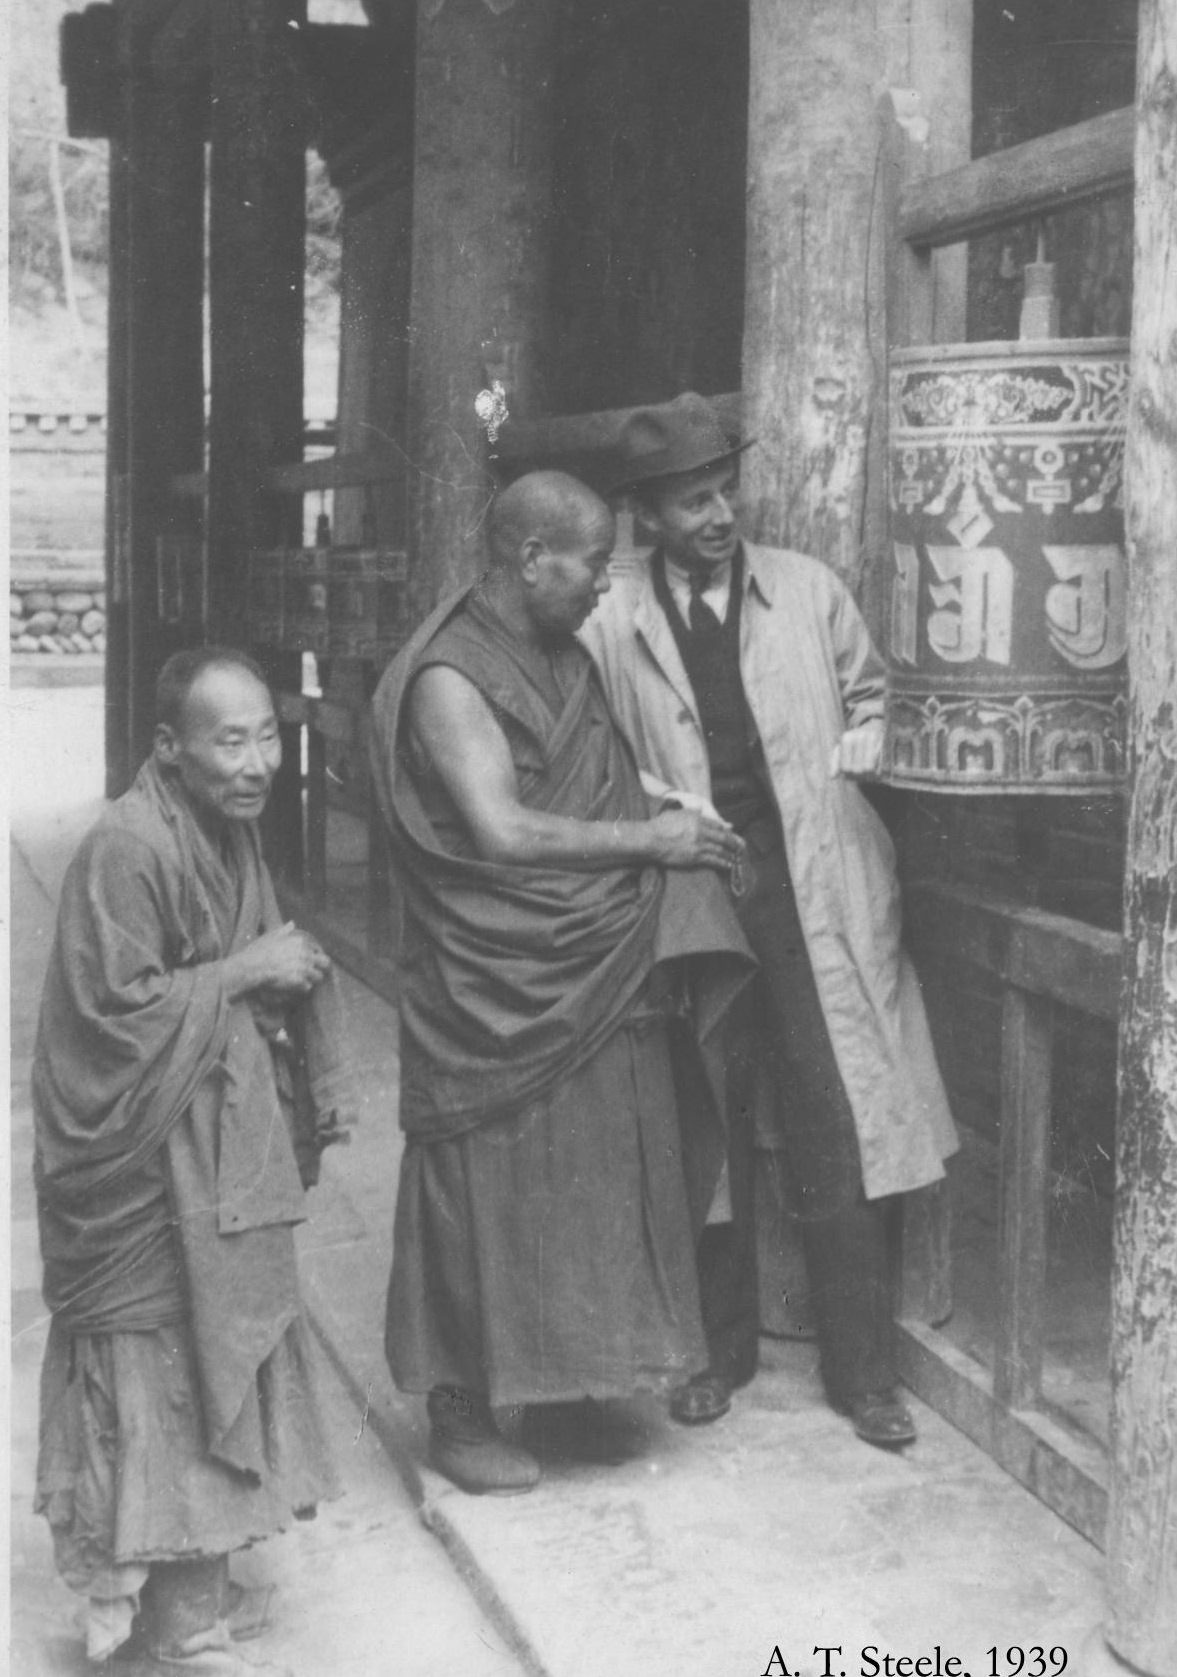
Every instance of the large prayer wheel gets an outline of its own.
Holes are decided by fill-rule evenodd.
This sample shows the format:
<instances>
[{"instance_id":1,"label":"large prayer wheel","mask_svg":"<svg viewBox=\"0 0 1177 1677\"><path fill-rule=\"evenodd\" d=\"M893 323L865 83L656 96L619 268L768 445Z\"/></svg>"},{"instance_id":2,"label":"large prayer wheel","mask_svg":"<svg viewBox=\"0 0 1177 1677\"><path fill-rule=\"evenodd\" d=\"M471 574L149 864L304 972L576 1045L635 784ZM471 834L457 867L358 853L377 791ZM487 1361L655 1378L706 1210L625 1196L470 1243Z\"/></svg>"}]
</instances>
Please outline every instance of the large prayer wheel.
<instances>
[{"instance_id":1,"label":"large prayer wheel","mask_svg":"<svg viewBox=\"0 0 1177 1677\"><path fill-rule=\"evenodd\" d=\"M890 426L891 595L884 774L892 784L960 792L1054 793L1116 788L1124 772L1126 711L1126 574L1123 525L1123 448L1128 384L1127 347L1122 339L975 344L897 351L891 359Z\"/></svg>"}]
</instances>

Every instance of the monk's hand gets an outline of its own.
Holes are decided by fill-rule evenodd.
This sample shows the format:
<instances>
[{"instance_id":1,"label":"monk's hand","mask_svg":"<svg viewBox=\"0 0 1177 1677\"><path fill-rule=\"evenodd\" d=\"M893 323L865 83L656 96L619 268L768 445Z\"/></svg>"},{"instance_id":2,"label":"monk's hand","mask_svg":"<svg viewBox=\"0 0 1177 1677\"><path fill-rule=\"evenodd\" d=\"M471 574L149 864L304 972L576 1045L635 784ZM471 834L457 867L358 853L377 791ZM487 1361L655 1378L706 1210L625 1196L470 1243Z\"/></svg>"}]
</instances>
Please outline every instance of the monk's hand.
<instances>
[{"instance_id":1,"label":"monk's hand","mask_svg":"<svg viewBox=\"0 0 1177 1677\"><path fill-rule=\"evenodd\" d=\"M877 774L882 760L884 725L881 719L874 719L862 725L844 732L831 757L830 778L838 776L865 777Z\"/></svg>"},{"instance_id":2,"label":"monk's hand","mask_svg":"<svg viewBox=\"0 0 1177 1677\"><path fill-rule=\"evenodd\" d=\"M725 872L744 856L746 849L744 842L729 824L714 812L708 813L698 810L681 809L665 811L654 817L648 824L655 846L655 859L667 866L684 868L706 866Z\"/></svg>"},{"instance_id":3,"label":"monk's hand","mask_svg":"<svg viewBox=\"0 0 1177 1677\"><path fill-rule=\"evenodd\" d=\"M256 990L270 990L289 995L306 995L325 978L331 964L329 958L312 936L291 922L263 935L224 962L226 980L232 997Z\"/></svg>"}]
</instances>

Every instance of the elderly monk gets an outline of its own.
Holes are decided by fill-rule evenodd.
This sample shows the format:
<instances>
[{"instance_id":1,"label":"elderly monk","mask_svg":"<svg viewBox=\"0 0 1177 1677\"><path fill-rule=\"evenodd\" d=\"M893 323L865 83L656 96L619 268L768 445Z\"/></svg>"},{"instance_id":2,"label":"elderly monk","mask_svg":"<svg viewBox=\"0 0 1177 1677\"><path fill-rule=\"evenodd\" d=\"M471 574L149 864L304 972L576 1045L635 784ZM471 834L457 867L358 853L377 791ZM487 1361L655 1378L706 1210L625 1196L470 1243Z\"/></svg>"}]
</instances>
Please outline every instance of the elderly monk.
<instances>
[{"instance_id":1,"label":"elderly monk","mask_svg":"<svg viewBox=\"0 0 1177 1677\"><path fill-rule=\"evenodd\" d=\"M155 748L128 792L109 807L82 844L64 880L34 1059L35 1167L46 1300L52 1319L43 1372L37 1507L49 1520L61 1575L89 1600L88 1655L103 1662L117 1647L127 1672L229 1674L249 1669L229 1640L228 1554L279 1529L337 1489L313 1385L292 1234L305 1209L294 1135L306 1162L347 1104L333 975L319 946L279 915L256 830L281 754L272 697L256 665L241 653L210 648L171 657L158 678Z\"/></svg>"},{"instance_id":2,"label":"elderly monk","mask_svg":"<svg viewBox=\"0 0 1177 1677\"><path fill-rule=\"evenodd\" d=\"M552 472L525 475L498 496L488 515L489 568L480 581L437 609L386 672L375 697L374 765L404 896L405 931L401 965L401 1123L407 1134L397 1208L385 1343L399 1387L428 1394L433 1464L468 1492L521 1493L539 1479L539 1462L498 1432L493 1406L578 1405L608 1399L677 1383L706 1363L666 1028L681 978L701 950L723 982L712 996L706 981L690 986L694 1015L704 1040L751 964L720 880L742 853L742 841L716 816L680 811L655 815L589 658L573 637L607 588L615 520L603 501L575 479ZM528 1411L540 1434L551 1411ZM713 1172L698 1205L700 1217L716 1183Z\"/></svg>"},{"instance_id":3,"label":"elderly monk","mask_svg":"<svg viewBox=\"0 0 1177 1677\"><path fill-rule=\"evenodd\" d=\"M777 1093L777 1136L799 1195L802 1234L827 1394L865 1440L880 1446L902 1446L915 1436L911 1416L898 1394L883 1213L889 1197L935 1181L956 1142L914 972L901 949L899 895L890 838L853 778L877 769L882 739L883 669L853 600L828 566L800 554L741 541L734 512L739 452L704 398L689 392L672 402L632 414L623 432L618 486L632 489L657 546L622 575L584 635L651 787L673 788L696 807L716 810L749 845L749 888L736 907L761 969L756 998ZM733 1221L705 1233L700 1248L701 1282L712 1357L711 1368L676 1395L672 1408L682 1422L706 1421L726 1410L732 1389L755 1371L757 1317L749 1102L734 1100L729 1109Z\"/></svg>"}]
</instances>

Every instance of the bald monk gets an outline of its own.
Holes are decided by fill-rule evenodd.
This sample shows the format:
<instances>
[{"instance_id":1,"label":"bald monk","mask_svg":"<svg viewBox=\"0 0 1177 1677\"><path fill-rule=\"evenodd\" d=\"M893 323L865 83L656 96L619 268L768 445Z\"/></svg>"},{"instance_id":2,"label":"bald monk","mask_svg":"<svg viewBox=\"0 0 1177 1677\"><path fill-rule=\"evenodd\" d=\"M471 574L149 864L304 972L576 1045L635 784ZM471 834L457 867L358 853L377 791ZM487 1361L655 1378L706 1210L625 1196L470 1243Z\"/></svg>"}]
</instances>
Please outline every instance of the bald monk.
<instances>
[{"instance_id":1,"label":"bald monk","mask_svg":"<svg viewBox=\"0 0 1177 1677\"><path fill-rule=\"evenodd\" d=\"M106 810L67 871L43 999L33 1069L36 1183L46 1302L52 1318L42 1375L37 1505L51 1527L57 1566L68 1584L88 1598L87 1654L103 1671L114 1654L125 1677L243 1677L258 1666L235 1648L231 1634L258 1628L228 1577L228 1554L280 1529L337 1490L299 1295L292 1226L305 1216L303 1183L316 1175L318 1142L351 1105L330 962L313 938L281 919L256 830L281 754L273 700L257 665L237 650L206 648L172 656L158 678L156 745L130 790Z\"/></svg>"},{"instance_id":2,"label":"bald monk","mask_svg":"<svg viewBox=\"0 0 1177 1677\"><path fill-rule=\"evenodd\" d=\"M743 847L724 822L701 812L654 813L589 657L573 638L606 589L615 527L606 503L571 476L547 472L525 475L497 497L487 518L488 568L479 581L439 607L385 673L375 697L374 768L405 903L401 971L401 1123L407 1134L398 1196L385 1342L400 1389L428 1393L433 1464L467 1492L522 1493L541 1477L536 1456L499 1433L495 1406L574 1405L675 1386L706 1364L667 1034L668 1015L686 1003L672 980L708 952L690 996L701 1038L752 968L722 883Z\"/></svg>"}]
</instances>

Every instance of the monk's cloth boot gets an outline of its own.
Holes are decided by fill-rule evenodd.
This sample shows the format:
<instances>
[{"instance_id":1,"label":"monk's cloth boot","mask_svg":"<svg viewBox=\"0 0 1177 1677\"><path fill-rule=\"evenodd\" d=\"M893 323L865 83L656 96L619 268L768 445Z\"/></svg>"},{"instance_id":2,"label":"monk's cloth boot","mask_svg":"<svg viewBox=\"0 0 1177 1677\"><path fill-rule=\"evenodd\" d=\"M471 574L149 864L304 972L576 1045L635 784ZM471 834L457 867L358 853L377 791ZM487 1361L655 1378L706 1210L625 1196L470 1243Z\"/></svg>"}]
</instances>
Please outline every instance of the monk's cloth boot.
<instances>
[{"instance_id":1,"label":"monk's cloth boot","mask_svg":"<svg viewBox=\"0 0 1177 1677\"><path fill-rule=\"evenodd\" d=\"M119 1677L293 1677L287 1667L243 1654L234 1646L229 1615L235 1606L240 1613L241 1598L234 1599L234 1587L229 1583L227 1555L197 1560L153 1564L141 1598L141 1613L134 1637L107 1668Z\"/></svg>"},{"instance_id":2,"label":"monk's cloth boot","mask_svg":"<svg viewBox=\"0 0 1177 1677\"><path fill-rule=\"evenodd\" d=\"M433 1467L468 1494L517 1495L532 1490L542 1476L539 1464L529 1452L508 1442L499 1431L485 1396L459 1386L434 1387L427 1397L427 1410L431 1424L430 1457Z\"/></svg>"}]
</instances>

